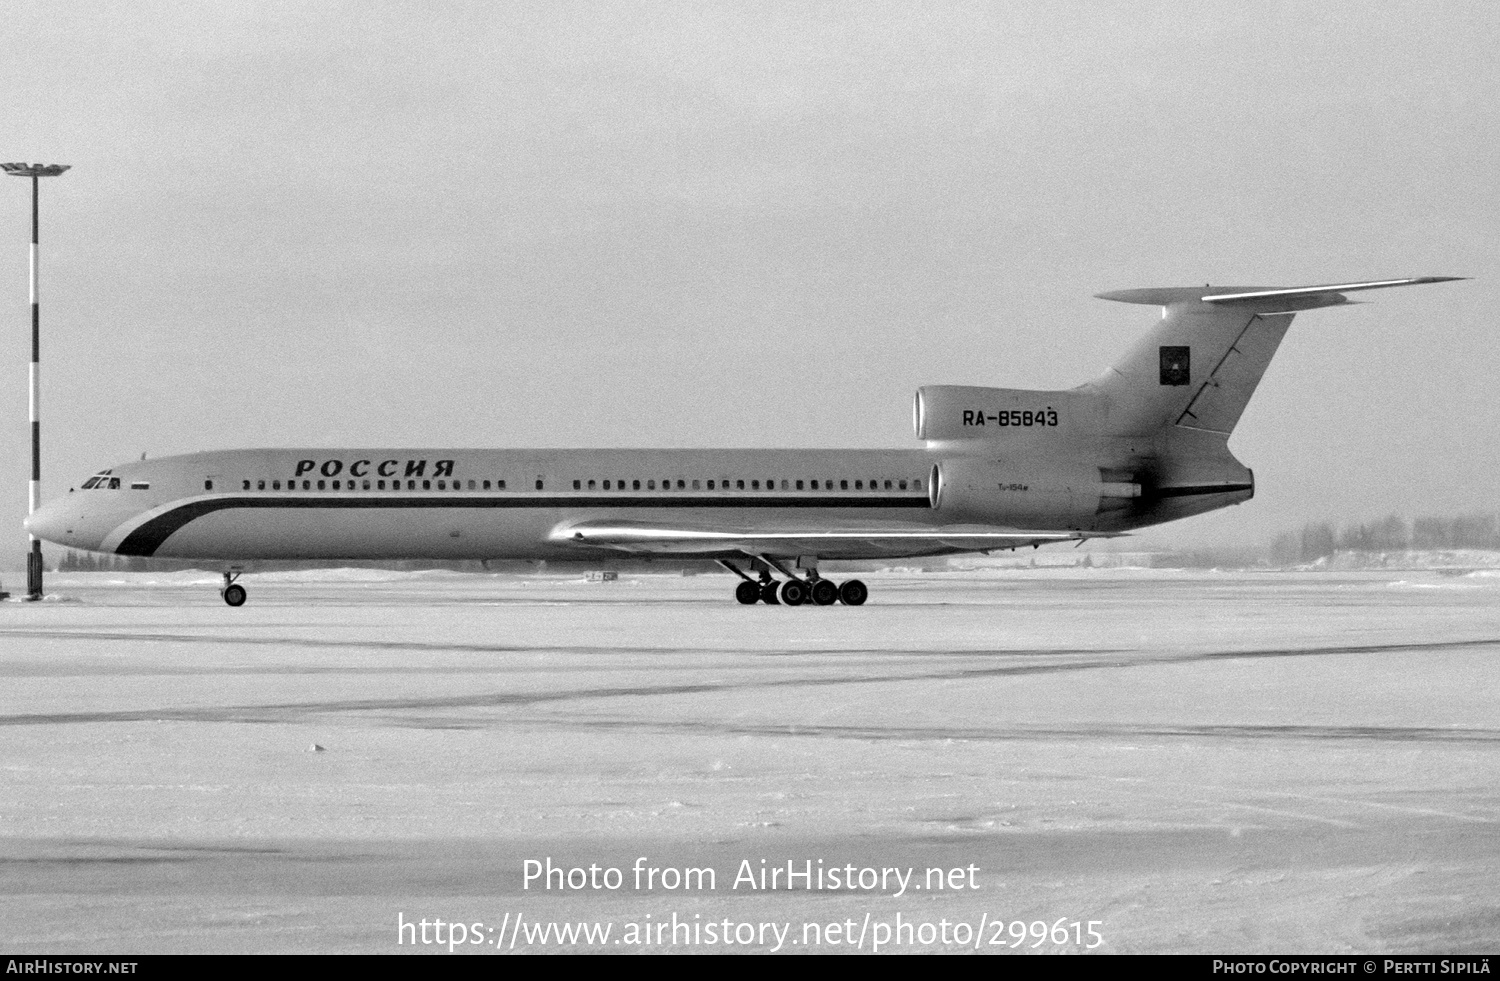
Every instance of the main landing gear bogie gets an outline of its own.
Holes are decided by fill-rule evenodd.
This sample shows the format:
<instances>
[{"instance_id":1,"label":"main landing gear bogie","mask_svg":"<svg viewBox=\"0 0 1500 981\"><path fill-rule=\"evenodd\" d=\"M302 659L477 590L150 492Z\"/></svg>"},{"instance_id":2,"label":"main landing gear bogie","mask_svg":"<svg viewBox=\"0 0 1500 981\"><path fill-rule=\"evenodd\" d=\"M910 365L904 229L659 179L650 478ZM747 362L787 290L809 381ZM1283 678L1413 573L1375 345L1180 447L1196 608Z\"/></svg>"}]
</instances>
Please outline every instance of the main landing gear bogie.
<instances>
[{"instance_id":1,"label":"main landing gear bogie","mask_svg":"<svg viewBox=\"0 0 1500 981\"><path fill-rule=\"evenodd\" d=\"M820 578L806 581L793 579L780 583L779 596L781 604L795 607L803 605L829 606L841 603L848 606L861 606L868 598L868 590L864 583L858 580L849 580L839 585L830 580Z\"/></svg>"},{"instance_id":2,"label":"main landing gear bogie","mask_svg":"<svg viewBox=\"0 0 1500 981\"><path fill-rule=\"evenodd\" d=\"M828 606L839 604L850 606L862 606L868 597L868 588L860 580L849 580L839 584L819 576L815 569L809 569L807 579L797 578L781 563L773 558L753 562L753 567L760 575L759 581L752 578L730 561L720 559L719 564L742 579L735 589L736 601L742 605L753 605L759 602L768 605L784 605L794 607L805 605ZM773 566L789 578L779 582L772 577L769 570Z\"/></svg>"}]
</instances>

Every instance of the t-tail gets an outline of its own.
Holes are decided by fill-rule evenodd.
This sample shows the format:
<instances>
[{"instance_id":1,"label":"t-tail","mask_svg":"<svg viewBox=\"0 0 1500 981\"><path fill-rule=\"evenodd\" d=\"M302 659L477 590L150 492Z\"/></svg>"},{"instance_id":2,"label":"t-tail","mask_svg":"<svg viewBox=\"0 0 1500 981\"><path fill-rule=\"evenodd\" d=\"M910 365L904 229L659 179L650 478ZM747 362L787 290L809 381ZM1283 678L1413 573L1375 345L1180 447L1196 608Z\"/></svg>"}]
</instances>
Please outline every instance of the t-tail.
<instances>
[{"instance_id":1,"label":"t-tail","mask_svg":"<svg viewBox=\"0 0 1500 981\"><path fill-rule=\"evenodd\" d=\"M1297 312L1350 303L1347 292L1452 281L1462 277L1423 277L1288 288L1232 287L1148 288L1102 293L1099 298L1161 307L1161 321L1098 379L1070 390L1038 391L960 386L927 386L917 392L915 414L916 433L934 449L954 454L935 471L934 503L941 505L945 488L950 501L989 486L1046 486L1056 500L1077 504L1095 500L1094 519L1079 526L1100 530L1134 527L1184 517L1248 500L1253 494L1253 474L1229 452L1226 444Z\"/></svg>"}]
</instances>

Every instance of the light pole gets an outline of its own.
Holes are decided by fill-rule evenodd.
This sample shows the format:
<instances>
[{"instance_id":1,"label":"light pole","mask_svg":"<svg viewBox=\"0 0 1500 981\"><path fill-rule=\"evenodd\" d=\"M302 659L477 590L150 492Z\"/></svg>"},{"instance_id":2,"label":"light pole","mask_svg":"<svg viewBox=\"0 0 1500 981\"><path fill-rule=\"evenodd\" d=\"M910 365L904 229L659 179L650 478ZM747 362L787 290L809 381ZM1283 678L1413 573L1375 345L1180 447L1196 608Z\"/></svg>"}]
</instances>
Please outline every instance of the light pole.
<instances>
[{"instance_id":1,"label":"light pole","mask_svg":"<svg viewBox=\"0 0 1500 981\"><path fill-rule=\"evenodd\" d=\"M39 178L61 175L70 165L5 163L0 168L12 176L30 177L32 182L32 234L30 250L30 290L32 341L30 369L30 416L32 459L28 515L34 513L40 504L39 362L40 346L39 285ZM43 595L43 566L40 540L29 534L30 548L27 557L28 600L40 600Z\"/></svg>"}]
</instances>

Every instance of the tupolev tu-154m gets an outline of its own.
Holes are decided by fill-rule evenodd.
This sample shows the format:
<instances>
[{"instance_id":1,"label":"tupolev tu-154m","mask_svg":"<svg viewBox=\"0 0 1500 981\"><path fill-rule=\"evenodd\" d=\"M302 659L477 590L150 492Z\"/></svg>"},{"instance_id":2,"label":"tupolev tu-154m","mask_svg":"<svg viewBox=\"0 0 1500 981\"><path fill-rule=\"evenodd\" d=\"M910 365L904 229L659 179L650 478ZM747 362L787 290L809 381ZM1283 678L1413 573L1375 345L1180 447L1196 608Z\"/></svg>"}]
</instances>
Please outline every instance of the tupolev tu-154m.
<instances>
[{"instance_id":1,"label":"tupolev tu-154m","mask_svg":"<svg viewBox=\"0 0 1500 981\"><path fill-rule=\"evenodd\" d=\"M944 385L922 387L915 395L914 427L925 447L911 450L643 449L266 449L208 452L132 462L100 471L32 514L25 526L35 536L72 548L124 555L205 560L223 569L222 598L232 607L246 602L239 572L256 560L538 559L599 561L626 556L712 559L740 578L738 602L861 606L869 593L858 579L837 583L818 574L821 559L881 559L979 552L1105 537L1242 503L1254 494L1253 474L1231 454L1226 443L1297 312L1347 303L1346 293L1460 278L1424 277L1288 288L1150 288L1098 294L1102 299L1161 307L1161 321L1101 377L1072 389L1051 391Z\"/></svg>"}]
</instances>

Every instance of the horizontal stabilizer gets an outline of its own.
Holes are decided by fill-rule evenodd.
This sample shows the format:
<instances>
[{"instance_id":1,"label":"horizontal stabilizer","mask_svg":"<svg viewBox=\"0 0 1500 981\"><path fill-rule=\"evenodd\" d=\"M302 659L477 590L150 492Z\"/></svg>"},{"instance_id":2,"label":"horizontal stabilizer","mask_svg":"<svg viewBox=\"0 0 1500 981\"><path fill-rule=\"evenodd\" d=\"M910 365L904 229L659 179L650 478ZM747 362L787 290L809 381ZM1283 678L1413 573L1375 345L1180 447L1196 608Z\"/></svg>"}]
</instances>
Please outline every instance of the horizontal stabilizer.
<instances>
[{"instance_id":1,"label":"horizontal stabilizer","mask_svg":"<svg viewBox=\"0 0 1500 981\"><path fill-rule=\"evenodd\" d=\"M1197 303L1219 306L1245 306L1256 308L1312 309L1318 307L1339 305L1348 302L1342 294L1349 292L1392 287L1458 281L1467 277L1418 277L1410 278L1285 288L1239 287L1185 287L1130 289L1096 294L1098 298L1128 303L1162 306Z\"/></svg>"},{"instance_id":2,"label":"horizontal stabilizer","mask_svg":"<svg viewBox=\"0 0 1500 981\"><path fill-rule=\"evenodd\" d=\"M1465 277L1419 277L1413 278L1290 288L1244 291L1218 292L1200 297L1202 302L1219 304L1238 303L1268 299L1315 296L1408 285L1428 284L1461 280Z\"/></svg>"}]
</instances>

